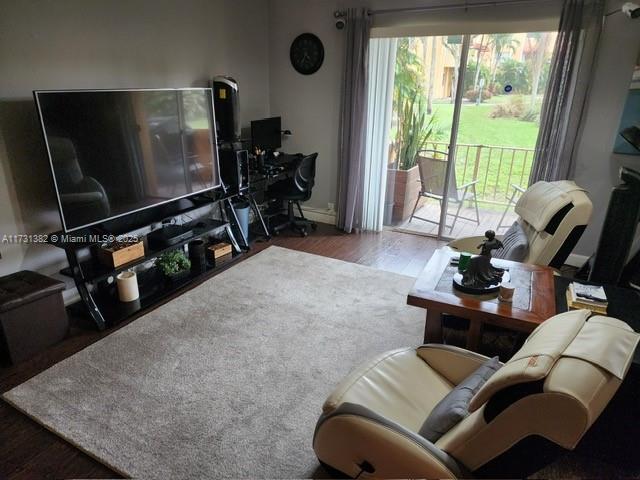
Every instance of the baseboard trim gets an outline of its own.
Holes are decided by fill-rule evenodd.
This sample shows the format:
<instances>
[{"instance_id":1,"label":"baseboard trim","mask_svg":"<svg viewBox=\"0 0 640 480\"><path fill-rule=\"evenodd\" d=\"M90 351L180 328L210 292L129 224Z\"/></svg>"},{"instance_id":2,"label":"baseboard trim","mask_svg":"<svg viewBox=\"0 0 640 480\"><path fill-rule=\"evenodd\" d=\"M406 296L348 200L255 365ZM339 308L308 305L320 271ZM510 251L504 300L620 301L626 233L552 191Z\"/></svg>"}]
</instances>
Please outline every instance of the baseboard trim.
<instances>
[{"instance_id":1,"label":"baseboard trim","mask_svg":"<svg viewBox=\"0 0 640 480\"><path fill-rule=\"evenodd\" d=\"M588 260L590 258L587 256L575 254L570 254L565 262L565 264L578 268L582 267Z\"/></svg>"},{"instance_id":2,"label":"baseboard trim","mask_svg":"<svg viewBox=\"0 0 640 480\"><path fill-rule=\"evenodd\" d=\"M332 225L336 225L336 212L332 210L317 208L306 206L302 206L302 210L306 218L313 221Z\"/></svg>"}]
</instances>

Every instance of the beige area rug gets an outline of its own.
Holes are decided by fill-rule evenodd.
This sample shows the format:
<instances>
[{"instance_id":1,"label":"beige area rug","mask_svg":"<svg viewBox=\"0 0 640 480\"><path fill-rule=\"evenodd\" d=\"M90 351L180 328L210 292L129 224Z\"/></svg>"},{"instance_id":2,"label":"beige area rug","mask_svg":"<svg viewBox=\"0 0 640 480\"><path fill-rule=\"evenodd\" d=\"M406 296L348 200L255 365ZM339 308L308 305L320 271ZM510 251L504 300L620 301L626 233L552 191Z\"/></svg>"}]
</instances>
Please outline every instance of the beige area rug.
<instances>
[{"instance_id":1,"label":"beige area rug","mask_svg":"<svg viewBox=\"0 0 640 480\"><path fill-rule=\"evenodd\" d=\"M422 343L423 311L406 305L406 295L415 279L341 261L272 246L188 292L6 393L4 399L49 429L125 476L160 478L214 478L218 477L300 478L318 476L318 464L311 445L315 423L324 400L338 381L356 365L385 350Z\"/></svg>"}]
</instances>

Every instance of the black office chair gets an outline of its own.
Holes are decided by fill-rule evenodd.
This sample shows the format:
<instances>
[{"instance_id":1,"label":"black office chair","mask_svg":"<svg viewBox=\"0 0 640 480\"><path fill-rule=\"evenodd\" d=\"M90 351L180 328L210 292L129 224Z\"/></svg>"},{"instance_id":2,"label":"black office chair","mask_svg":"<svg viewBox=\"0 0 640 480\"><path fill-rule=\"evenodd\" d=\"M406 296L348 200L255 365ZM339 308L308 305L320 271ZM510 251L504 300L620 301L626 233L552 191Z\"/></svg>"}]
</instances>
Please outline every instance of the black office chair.
<instances>
[{"instance_id":1,"label":"black office chair","mask_svg":"<svg viewBox=\"0 0 640 480\"><path fill-rule=\"evenodd\" d=\"M293 176L272 185L269 189L269 196L274 199L287 202L287 213L288 217L287 221L272 228L272 234L276 235L281 231L289 228L299 233L303 236L307 236L309 232L309 228L315 230L318 226L305 218L301 209L300 202L306 201L310 199L315 181L315 168L317 153L313 153L302 158L299 162L294 172ZM294 203L297 207L300 215L298 218L294 212Z\"/></svg>"}]
</instances>

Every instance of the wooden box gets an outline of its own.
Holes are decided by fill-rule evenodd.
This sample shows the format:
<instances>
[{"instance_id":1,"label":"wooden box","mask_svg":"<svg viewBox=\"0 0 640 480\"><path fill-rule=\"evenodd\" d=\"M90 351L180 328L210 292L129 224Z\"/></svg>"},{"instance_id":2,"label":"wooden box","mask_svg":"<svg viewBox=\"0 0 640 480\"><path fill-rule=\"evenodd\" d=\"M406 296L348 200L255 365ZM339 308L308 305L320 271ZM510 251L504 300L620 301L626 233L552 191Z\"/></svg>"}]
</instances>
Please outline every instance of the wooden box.
<instances>
[{"instance_id":1,"label":"wooden box","mask_svg":"<svg viewBox=\"0 0 640 480\"><path fill-rule=\"evenodd\" d=\"M145 256L144 246L143 242L140 241L136 243L117 243L106 246L103 246L98 249L98 258L100 262L110 267L115 268L141 258Z\"/></svg>"},{"instance_id":2,"label":"wooden box","mask_svg":"<svg viewBox=\"0 0 640 480\"><path fill-rule=\"evenodd\" d=\"M232 254L232 245L224 242L213 244L207 247L207 258L210 262L215 264L217 260L224 256Z\"/></svg>"},{"instance_id":3,"label":"wooden box","mask_svg":"<svg viewBox=\"0 0 640 480\"><path fill-rule=\"evenodd\" d=\"M233 259L233 254L229 253L215 259L215 266L218 267L223 265L229 262Z\"/></svg>"}]
</instances>

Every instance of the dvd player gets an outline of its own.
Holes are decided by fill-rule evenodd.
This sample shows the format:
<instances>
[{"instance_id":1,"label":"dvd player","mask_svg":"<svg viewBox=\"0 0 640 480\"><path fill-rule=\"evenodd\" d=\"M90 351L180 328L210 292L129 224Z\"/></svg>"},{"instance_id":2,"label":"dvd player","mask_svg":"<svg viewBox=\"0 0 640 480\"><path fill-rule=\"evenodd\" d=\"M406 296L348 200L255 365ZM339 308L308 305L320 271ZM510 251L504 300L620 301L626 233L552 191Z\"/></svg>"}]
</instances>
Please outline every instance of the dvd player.
<instances>
[{"instance_id":1,"label":"dvd player","mask_svg":"<svg viewBox=\"0 0 640 480\"><path fill-rule=\"evenodd\" d=\"M150 232L147 236L149 247L153 249L160 249L169 247L188 239L193 236L193 229L185 227L181 225L169 224L170 225L165 225L160 229Z\"/></svg>"}]
</instances>

